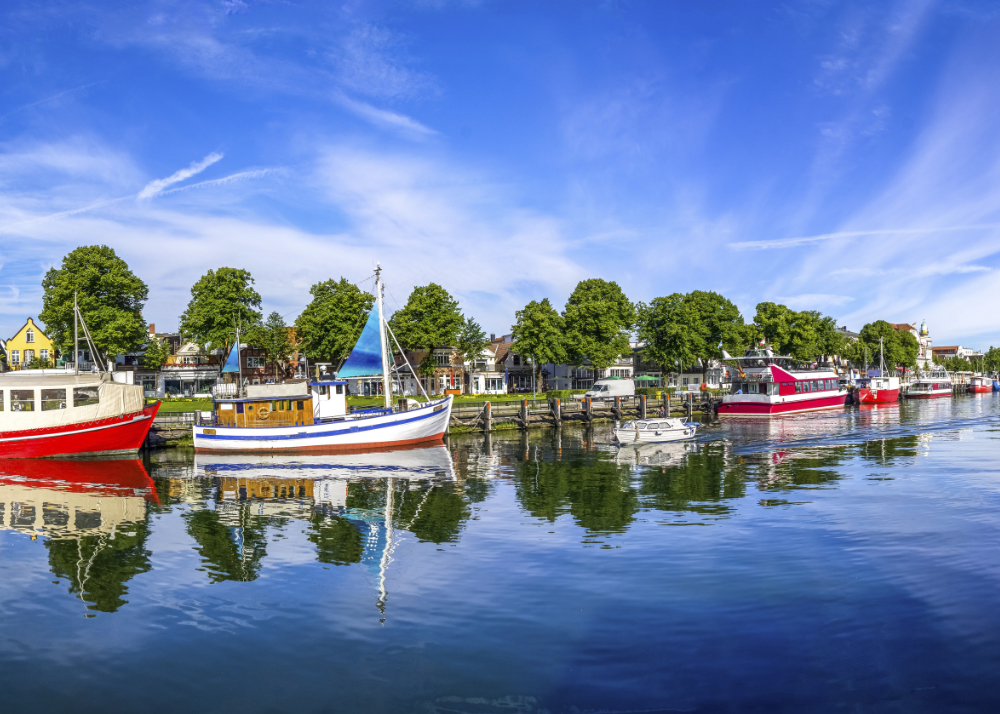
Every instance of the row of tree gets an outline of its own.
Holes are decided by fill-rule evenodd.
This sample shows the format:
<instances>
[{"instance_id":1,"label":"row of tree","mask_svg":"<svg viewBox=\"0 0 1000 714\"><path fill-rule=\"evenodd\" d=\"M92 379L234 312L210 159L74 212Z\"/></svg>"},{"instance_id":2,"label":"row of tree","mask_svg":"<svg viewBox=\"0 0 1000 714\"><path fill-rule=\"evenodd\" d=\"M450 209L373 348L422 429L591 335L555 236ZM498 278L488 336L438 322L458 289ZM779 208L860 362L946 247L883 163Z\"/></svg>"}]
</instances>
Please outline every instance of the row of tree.
<instances>
[{"instance_id":1,"label":"row of tree","mask_svg":"<svg viewBox=\"0 0 1000 714\"><path fill-rule=\"evenodd\" d=\"M880 338L887 366L915 367L919 346L913 335L881 320L865 325L857 341L847 340L832 318L815 311L797 311L776 302L759 302L752 321L746 321L734 303L719 293L701 290L655 298L648 303L632 303L615 282L589 278L578 284L559 313L547 299L530 302L515 314L512 351L530 359L538 370L543 363L588 364L601 371L610 367L619 357L631 354L630 341L633 335L644 345L643 358L668 370L700 364L705 371L710 360L722 359L724 351L736 355L763 339L776 351L807 363L821 355L841 355L857 365L878 363ZM235 325L240 324L244 341L264 350L270 362L281 362L296 348L318 361L343 362L358 338L376 298L343 278L317 283L310 288L311 301L294 322L294 337L279 312L262 317L262 301L249 271L226 267L208 271L191 289L191 298L180 320L180 334L202 346L227 352L235 342ZM148 335L141 311L148 297L148 288L108 246L86 246L75 249L45 275L42 320L60 351L72 352L74 293L99 351L110 356L136 351L148 342ZM474 359L489 342L479 323L461 312L458 301L441 286L433 283L415 288L404 306L394 313L388 324L403 349L428 351L420 370L424 375L433 372L432 348L441 345L454 346L464 359ZM150 343L145 351L148 366L160 366L166 361L166 346ZM983 367L1000 369L1000 349L991 348Z\"/></svg>"}]
</instances>

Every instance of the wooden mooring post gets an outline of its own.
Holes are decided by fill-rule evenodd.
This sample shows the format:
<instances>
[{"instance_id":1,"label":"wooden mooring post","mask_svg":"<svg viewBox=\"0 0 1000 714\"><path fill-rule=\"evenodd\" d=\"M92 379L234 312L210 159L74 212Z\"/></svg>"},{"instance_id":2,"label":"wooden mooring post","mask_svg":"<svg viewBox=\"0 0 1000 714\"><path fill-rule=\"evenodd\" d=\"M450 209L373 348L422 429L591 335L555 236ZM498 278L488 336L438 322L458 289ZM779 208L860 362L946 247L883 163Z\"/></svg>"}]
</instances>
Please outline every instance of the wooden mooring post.
<instances>
[{"instance_id":1,"label":"wooden mooring post","mask_svg":"<svg viewBox=\"0 0 1000 714\"><path fill-rule=\"evenodd\" d=\"M484 422L484 430L487 432L492 432L492 426L491 402L488 401L485 403L483 416Z\"/></svg>"},{"instance_id":2,"label":"wooden mooring post","mask_svg":"<svg viewBox=\"0 0 1000 714\"><path fill-rule=\"evenodd\" d=\"M591 422L593 417L592 410L592 397L585 397L583 401L584 401L585 418L587 422Z\"/></svg>"},{"instance_id":3,"label":"wooden mooring post","mask_svg":"<svg viewBox=\"0 0 1000 714\"><path fill-rule=\"evenodd\" d=\"M552 402L551 408L555 424L557 428L561 426L561 398L555 398Z\"/></svg>"},{"instance_id":4,"label":"wooden mooring post","mask_svg":"<svg viewBox=\"0 0 1000 714\"><path fill-rule=\"evenodd\" d=\"M621 397L615 395L613 405L613 415L616 420L620 420L622 418L621 401Z\"/></svg>"},{"instance_id":5,"label":"wooden mooring post","mask_svg":"<svg viewBox=\"0 0 1000 714\"><path fill-rule=\"evenodd\" d=\"M639 402L639 418L645 420L647 417L647 398L645 394L640 395Z\"/></svg>"},{"instance_id":6,"label":"wooden mooring post","mask_svg":"<svg viewBox=\"0 0 1000 714\"><path fill-rule=\"evenodd\" d=\"M521 399L521 421L524 428L528 427L528 399Z\"/></svg>"}]
</instances>

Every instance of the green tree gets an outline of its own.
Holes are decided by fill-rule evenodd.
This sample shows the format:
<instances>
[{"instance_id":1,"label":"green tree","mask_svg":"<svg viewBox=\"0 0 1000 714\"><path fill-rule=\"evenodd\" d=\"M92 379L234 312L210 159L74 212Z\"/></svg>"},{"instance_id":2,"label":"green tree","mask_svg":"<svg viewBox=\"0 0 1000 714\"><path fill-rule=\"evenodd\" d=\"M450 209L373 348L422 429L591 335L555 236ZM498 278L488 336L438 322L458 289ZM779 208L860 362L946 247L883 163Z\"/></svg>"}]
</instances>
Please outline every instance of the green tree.
<instances>
[{"instance_id":1,"label":"green tree","mask_svg":"<svg viewBox=\"0 0 1000 714\"><path fill-rule=\"evenodd\" d=\"M454 346L464 322L458 303L446 290L437 284L432 283L426 286L416 287L410 295L405 306L394 314L389 322L391 328L402 348L411 350L430 349L440 345Z\"/></svg>"},{"instance_id":2,"label":"green tree","mask_svg":"<svg viewBox=\"0 0 1000 714\"><path fill-rule=\"evenodd\" d=\"M490 343L480 324L470 317L465 319L457 338L455 346L463 362L470 361L470 373L475 367L475 362Z\"/></svg>"},{"instance_id":3,"label":"green tree","mask_svg":"<svg viewBox=\"0 0 1000 714\"><path fill-rule=\"evenodd\" d=\"M586 358L598 370L608 369L620 356L630 353L630 333L636 321L636 309L616 283L597 279L580 281L567 302L563 314L565 329L565 346L570 361L581 365Z\"/></svg>"},{"instance_id":4,"label":"green tree","mask_svg":"<svg viewBox=\"0 0 1000 714\"><path fill-rule=\"evenodd\" d=\"M142 366L148 369L156 370L164 365L171 354L169 344L152 336L148 342L144 353L142 357Z\"/></svg>"},{"instance_id":5,"label":"green tree","mask_svg":"<svg viewBox=\"0 0 1000 714\"><path fill-rule=\"evenodd\" d=\"M511 350L517 354L531 358L535 379L536 390L540 385L540 369L542 364L549 363L559 364L568 360L564 344L564 328L563 319L553 307L546 297L541 302L531 301L522 310L515 312L516 322L511 328L513 340Z\"/></svg>"},{"instance_id":6,"label":"green tree","mask_svg":"<svg viewBox=\"0 0 1000 714\"><path fill-rule=\"evenodd\" d=\"M770 302L762 302L757 305L754 323L757 334L769 344L779 354L788 354L800 361L811 361L822 355L842 354L846 348L845 338L837 331L835 319L815 311L794 311L784 305Z\"/></svg>"},{"instance_id":7,"label":"green tree","mask_svg":"<svg viewBox=\"0 0 1000 714\"><path fill-rule=\"evenodd\" d=\"M346 359L360 336L375 301L375 296L365 292L342 277L339 281L329 280L315 284L310 289L312 300L295 322L296 336L304 353L313 360L327 360L338 366Z\"/></svg>"},{"instance_id":8,"label":"green tree","mask_svg":"<svg viewBox=\"0 0 1000 714\"><path fill-rule=\"evenodd\" d=\"M285 323L281 315L277 311L270 313L266 321L261 327L257 328L251 337L257 346L265 351L268 360L274 368L275 376L280 362L287 360L294 349L292 342L289 328Z\"/></svg>"},{"instance_id":9,"label":"green tree","mask_svg":"<svg viewBox=\"0 0 1000 714\"><path fill-rule=\"evenodd\" d=\"M916 367L916 358L919 351L919 343L911 332L896 330L892 325L883 319L867 324L860 330L858 343L854 348L855 358L860 357L866 353L869 366L877 365L879 358L879 340L882 339L886 364L888 368Z\"/></svg>"},{"instance_id":10,"label":"green tree","mask_svg":"<svg viewBox=\"0 0 1000 714\"><path fill-rule=\"evenodd\" d=\"M984 356L983 361L983 370L989 372L1000 371L1000 348L996 348L991 346Z\"/></svg>"},{"instance_id":11,"label":"green tree","mask_svg":"<svg viewBox=\"0 0 1000 714\"><path fill-rule=\"evenodd\" d=\"M261 317L261 297L253 287L254 281L250 273L246 270L223 267L215 271L210 270L195 283L191 290L192 297L180 320L180 331L201 345L207 345L209 349L222 348L226 354L235 341L234 327L236 322L249 334L252 329L260 325Z\"/></svg>"},{"instance_id":12,"label":"green tree","mask_svg":"<svg viewBox=\"0 0 1000 714\"><path fill-rule=\"evenodd\" d=\"M703 335L697 326L698 312L682 293L675 293L665 297L654 298L649 304L640 304L638 308L637 327L637 339L645 345L642 349L643 358L654 362L668 371L672 370L677 364L688 365L694 364L698 356L706 352Z\"/></svg>"},{"instance_id":13,"label":"green tree","mask_svg":"<svg viewBox=\"0 0 1000 714\"><path fill-rule=\"evenodd\" d=\"M784 353L784 347L790 342L789 333L789 324L791 311L787 306L770 302L757 303L754 321L757 332L763 340L770 344L780 353Z\"/></svg>"},{"instance_id":14,"label":"green tree","mask_svg":"<svg viewBox=\"0 0 1000 714\"><path fill-rule=\"evenodd\" d=\"M689 313L695 318L691 328L697 331L701 346L697 355L702 361L703 382L707 373L709 360L721 358L723 349L736 354L741 353L746 345L747 335L743 318L735 304L716 292L693 291L684 296L684 300L690 308Z\"/></svg>"},{"instance_id":15,"label":"green tree","mask_svg":"<svg viewBox=\"0 0 1000 714\"><path fill-rule=\"evenodd\" d=\"M46 325L47 332L59 350L66 354L72 354L74 317L73 312L74 292L78 293L77 302L97 349L101 354L111 356L128 353L138 348L145 342L147 335L146 328L141 312L148 295L148 287L109 246L83 246L75 249L64 257L60 268L50 268L43 280L43 308L38 318Z\"/></svg>"}]
</instances>

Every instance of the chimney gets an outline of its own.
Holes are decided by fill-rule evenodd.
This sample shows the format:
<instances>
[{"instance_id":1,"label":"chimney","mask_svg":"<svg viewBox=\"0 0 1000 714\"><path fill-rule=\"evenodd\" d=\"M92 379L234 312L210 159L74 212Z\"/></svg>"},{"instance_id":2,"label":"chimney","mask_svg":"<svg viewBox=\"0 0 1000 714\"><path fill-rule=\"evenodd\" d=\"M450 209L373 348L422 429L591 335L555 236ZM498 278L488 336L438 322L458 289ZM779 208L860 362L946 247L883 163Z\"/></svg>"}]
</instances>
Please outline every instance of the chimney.
<instances>
[{"instance_id":1,"label":"chimney","mask_svg":"<svg viewBox=\"0 0 1000 714\"><path fill-rule=\"evenodd\" d=\"M490 338L490 342L495 341L496 337L495 338L495 333L491 333Z\"/></svg>"},{"instance_id":2,"label":"chimney","mask_svg":"<svg viewBox=\"0 0 1000 714\"><path fill-rule=\"evenodd\" d=\"M150 322L149 326L148 331L150 335L156 334L155 333L155 324Z\"/></svg>"}]
</instances>

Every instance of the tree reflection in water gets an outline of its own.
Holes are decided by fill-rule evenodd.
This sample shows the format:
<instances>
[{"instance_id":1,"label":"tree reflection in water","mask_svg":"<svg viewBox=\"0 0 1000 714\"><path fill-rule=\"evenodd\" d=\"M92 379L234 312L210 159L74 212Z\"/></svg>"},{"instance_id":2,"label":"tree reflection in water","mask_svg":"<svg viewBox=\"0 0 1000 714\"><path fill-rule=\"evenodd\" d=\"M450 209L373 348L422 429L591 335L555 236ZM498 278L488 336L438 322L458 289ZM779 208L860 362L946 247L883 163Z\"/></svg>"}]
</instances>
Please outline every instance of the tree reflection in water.
<instances>
[{"instance_id":1,"label":"tree reflection in water","mask_svg":"<svg viewBox=\"0 0 1000 714\"><path fill-rule=\"evenodd\" d=\"M67 466L56 464L0 466L0 512L3 528L45 537L50 571L69 583L69 590L95 611L113 612L128 602L128 581L150 569L148 513L165 515L178 509L210 582L252 582L260 576L270 540L298 521L320 564L361 566L378 582L380 608L385 607L387 570L400 530L411 532L419 542L455 543L479 506L504 482L512 484L518 506L533 517L552 522L566 515L590 537L625 533L641 512L672 514L678 517L697 515L702 523L731 516L753 487L768 494L759 505L792 505L775 493L831 487L844 477L846 461L858 459L878 467L914 463L929 435L908 435L846 444L814 445L733 455L731 442L722 440L649 451L616 450L603 446L590 430L563 433L541 432L505 438L494 437L453 439L444 457L453 459L456 469L442 478L415 479L399 478L318 479L287 471L279 476L250 477L231 473L196 473L190 461L155 467L152 480L138 460Z\"/></svg>"}]
</instances>

